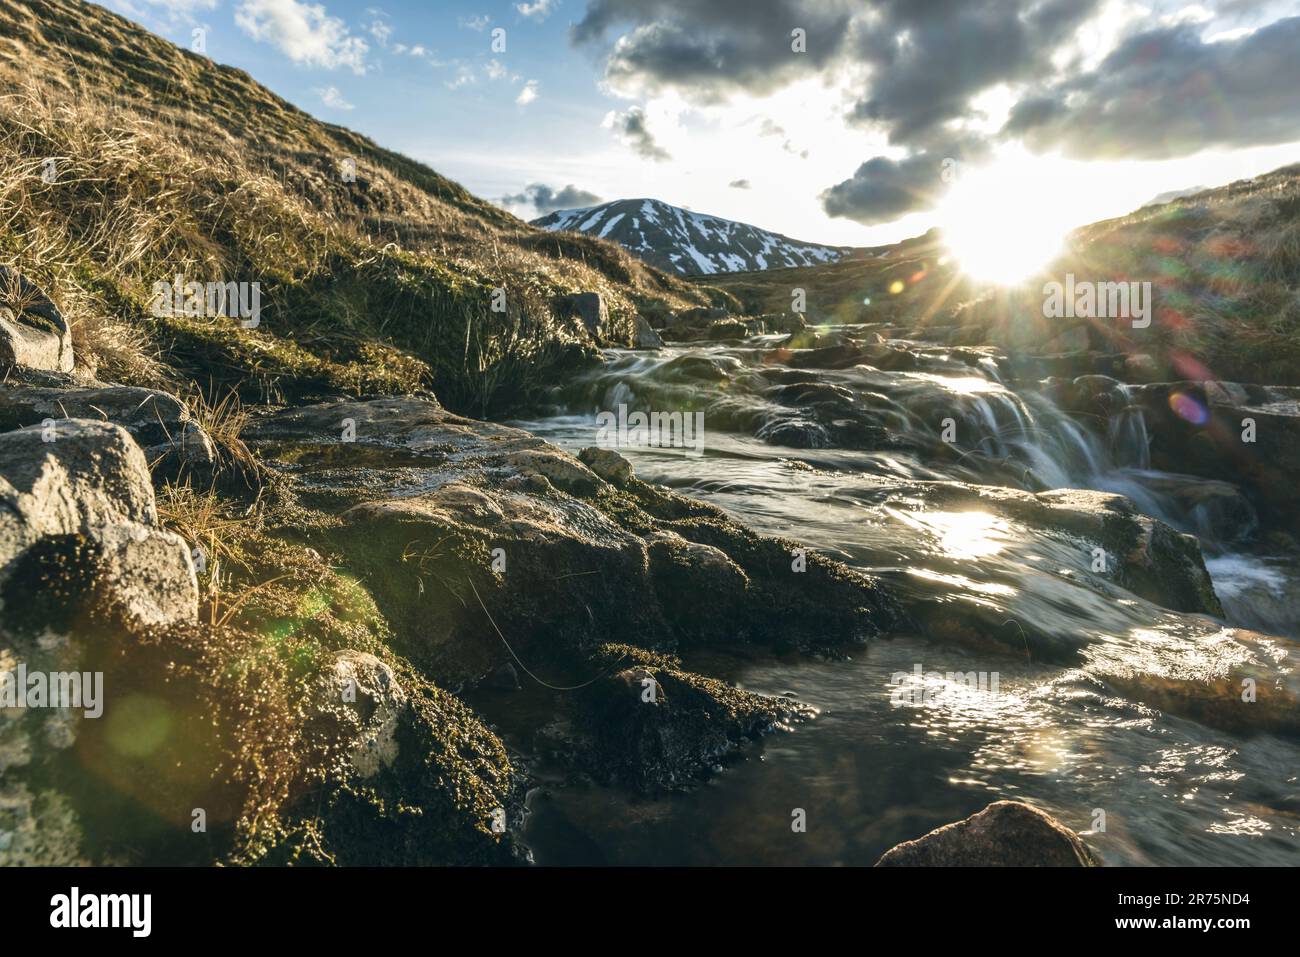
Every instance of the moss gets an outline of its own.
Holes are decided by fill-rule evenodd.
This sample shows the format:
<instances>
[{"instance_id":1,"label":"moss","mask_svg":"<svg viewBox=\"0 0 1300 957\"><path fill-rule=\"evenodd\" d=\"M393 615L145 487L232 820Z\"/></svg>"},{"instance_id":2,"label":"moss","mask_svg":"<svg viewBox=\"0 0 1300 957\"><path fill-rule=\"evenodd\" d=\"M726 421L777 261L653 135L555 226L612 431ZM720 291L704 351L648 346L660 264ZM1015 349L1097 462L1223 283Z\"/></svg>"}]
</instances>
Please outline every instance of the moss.
<instances>
[{"instance_id":1,"label":"moss","mask_svg":"<svg viewBox=\"0 0 1300 957\"><path fill-rule=\"evenodd\" d=\"M788 700L763 696L729 686L723 682L680 670L675 659L626 645L608 644L597 650L594 660L603 667L621 669L600 679L578 692L577 703L581 726L588 730L574 757L591 773L602 780L620 782L646 793L679 790L709 776L718 764L736 757L745 743L809 713L809 709Z\"/></svg>"},{"instance_id":2,"label":"moss","mask_svg":"<svg viewBox=\"0 0 1300 957\"><path fill-rule=\"evenodd\" d=\"M509 828L522 820L521 784L502 743L456 698L405 668L398 668L399 681L412 700L399 728L397 763L373 779L345 778L287 817L275 835L254 850L248 861L267 864L323 864L345 866L418 866L506 864L518 859Z\"/></svg>"}]
</instances>

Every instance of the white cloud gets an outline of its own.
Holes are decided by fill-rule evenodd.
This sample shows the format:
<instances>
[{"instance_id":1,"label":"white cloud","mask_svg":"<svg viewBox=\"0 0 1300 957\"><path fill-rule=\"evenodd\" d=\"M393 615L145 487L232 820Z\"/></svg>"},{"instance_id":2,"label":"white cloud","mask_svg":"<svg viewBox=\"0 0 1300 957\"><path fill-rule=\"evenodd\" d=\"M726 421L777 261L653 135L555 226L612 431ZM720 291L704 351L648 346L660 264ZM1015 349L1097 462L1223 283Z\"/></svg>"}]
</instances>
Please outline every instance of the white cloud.
<instances>
[{"instance_id":1,"label":"white cloud","mask_svg":"<svg viewBox=\"0 0 1300 957\"><path fill-rule=\"evenodd\" d=\"M536 80L528 80L518 95L515 102L521 106L525 106L535 101L538 97L537 88L538 84Z\"/></svg>"},{"instance_id":2,"label":"white cloud","mask_svg":"<svg viewBox=\"0 0 1300 957\"><path fill-rule=\"evenodd\" d=\"M346 100L338 89L334 85L314 91L320 96L323 103L328 107L343 110L351 110L354 108L352 104Z\"/></svg>"},{"instance_id":3,"label":"white cloud","mask_svg":"<svg viewBox=\"0 0 1300 957\"><path fill-rule=\"evenodd\" d=\"M534 2L520 2L515 4L516 10L525 17L542 21L553 12L554 6L553 0L534 0Z\"/></svg>"},{"instance_id":4,"label":"white cloud","mask_svg":"<svg viewBox=\"0 0 1300 957\"><path fill-rule=\"evenodd\" d=\"M371 36L383 46L387 46L388 40L392 33L392 26L382 20L376 19L370 23L367 29Z\"/></svg>"},{"instance_id":5,"label":"white cloud","mask_svg":"<svg viewBox=\"0 0 1300 957\"><path fill-rule=\"evenodd\" d=\"M484 30L490 21L491 18L485 15L480 15L471 17L463 17L459 18L458 23L460 27L478 31Z\"/></svg>"},{"instance_id":6,"label":"white cloud","mask_svg":"<svg viewBox=\"0 0 1300 957\"><path fill-rule=\"evenodd\" d=\"M329 15L323 5L303 3L298 0L243 0L235 13L235 23L253 39L273 44L295 62L329 69L345 67L360 75L366 71L366 59L369 49L364 39L352 36L342 20Z\"/></svg>"}]
</instances>

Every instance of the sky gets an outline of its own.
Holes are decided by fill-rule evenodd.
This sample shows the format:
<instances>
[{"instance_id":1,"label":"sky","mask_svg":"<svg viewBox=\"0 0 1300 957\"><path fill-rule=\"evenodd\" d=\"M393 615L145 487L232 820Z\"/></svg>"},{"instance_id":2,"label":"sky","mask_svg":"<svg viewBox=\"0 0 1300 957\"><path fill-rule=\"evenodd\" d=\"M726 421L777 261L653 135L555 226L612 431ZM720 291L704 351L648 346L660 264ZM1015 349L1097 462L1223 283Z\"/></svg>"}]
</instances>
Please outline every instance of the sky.
<instances>
[{"instance_id":1,"label":"sky","mask_svg":"<svg viewBox=\"0 0 1300 957\"><path fill-rule=\"evenodd\" d=\"M1045 255L1066 229L1131 211L1161 194L1230 182L1300 160L1300 0L1145 0L374 0L105 0L105 5L189 49L199 36L205 56L242 69L300 108L411 156L527 219L561 208L648 196L815 242L849 245L887 244L939 225L973 249L994 239Z\"/></svg>"}]
</instances>

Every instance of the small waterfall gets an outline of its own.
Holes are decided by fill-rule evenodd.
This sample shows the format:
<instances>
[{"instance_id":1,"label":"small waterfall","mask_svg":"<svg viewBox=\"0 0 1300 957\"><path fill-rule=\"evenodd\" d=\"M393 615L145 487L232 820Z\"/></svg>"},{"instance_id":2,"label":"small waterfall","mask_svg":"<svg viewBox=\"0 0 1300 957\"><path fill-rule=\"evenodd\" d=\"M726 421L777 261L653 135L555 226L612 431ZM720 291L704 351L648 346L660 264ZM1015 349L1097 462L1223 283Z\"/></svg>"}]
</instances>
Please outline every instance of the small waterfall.
<instances>
[{"instance_id":1,"label":"small waterfall","mask_svg":"<svg viewBox=\"0 0 1300 957\"><path fill-rule=\"evenodd\" d=\"M1108 445L1115 463L1121 467L1133 468L1145 470L1150 468L1150 456L1149 439L1142 410L1133 404L1131 388L1121 383L1117 390L1123 401L1119 412L1110 416L1107 421Z\"/></svg>"}]
</instances>

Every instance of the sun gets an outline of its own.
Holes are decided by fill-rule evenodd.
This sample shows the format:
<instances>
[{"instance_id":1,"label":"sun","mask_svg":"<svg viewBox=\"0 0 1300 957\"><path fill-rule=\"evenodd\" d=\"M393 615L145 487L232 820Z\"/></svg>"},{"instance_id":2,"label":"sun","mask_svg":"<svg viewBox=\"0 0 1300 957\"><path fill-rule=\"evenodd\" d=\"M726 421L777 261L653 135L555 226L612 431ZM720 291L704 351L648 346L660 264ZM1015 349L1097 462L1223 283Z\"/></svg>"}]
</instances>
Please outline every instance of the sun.
<instances>
[{"instance_id":1,"label":"sun","mask_svg":"<svg viewBox=\"0 0 1300 957\"><path fill-rule=\"evenodd\" d=\"M1002 285L1015 285L1041 271L1062 251L1064 238L1072 226L1062 201L1060 183L1049 171L1049 165L1027 157L1007 157L961 176L938 208L938 218L945 246L970 278Z\"/></svg>"}]
</instances>

